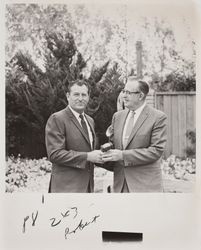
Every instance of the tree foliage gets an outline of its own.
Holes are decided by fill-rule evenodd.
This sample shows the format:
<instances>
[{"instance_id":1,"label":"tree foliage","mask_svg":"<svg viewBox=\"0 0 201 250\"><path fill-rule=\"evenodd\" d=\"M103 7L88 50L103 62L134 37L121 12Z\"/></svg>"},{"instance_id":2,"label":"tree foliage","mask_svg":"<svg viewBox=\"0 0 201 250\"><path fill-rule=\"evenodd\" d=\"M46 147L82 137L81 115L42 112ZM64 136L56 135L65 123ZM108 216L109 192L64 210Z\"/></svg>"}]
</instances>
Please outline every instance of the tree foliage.
<instances>
[{"instance_id":1,"label":"tree foliage","mask_svg":"<svg viewBox=\"0 0 201 250\"><path fill-rule=\"evenodd\" d=\"M52 113L62 109L67 105L66 95L67 87L70 82L84 77L81 71L86 67L86 63L81 54L77 49L73 36L69 32L64 35L60 33L46 33L45 37L46 41L46 48L44 56L45 60L45 71L42 71L34 62L29 54L25 54L19 51L7 65L6 82L6 120L7 154L20 154L31 157L40 157L45 155L45 141L44 132L46 123L48 118ZM89 77L84 79L90 84L91 90L91 97L87 112L94 117L97 124L100 124L97 129L99 135L103 135L109 123L109 120L114 111L115 101L118 93L113 91L114 86L117 90L120 83L111 79L117 73L109 71L104 79L103 76L107 71L109 62L106 63L100 67L93 67ZM104 120L101 113L107 111L104 115Z\"/></svg>"},{"instance_id":2,"label":"tree foliage","mask_svg":"<svg viewBox=\"0 0 201 250\"><path fill-rule=\"evenodd\" d=\"M114 63L112 67L107 70L106 74L103 75L102 79L98 82L97 87L99 94L99 107L98 109L93 115L95 121L97 134L99 139L99 143L102 144L106 142L108 140L105 134L106 130L109 126L111 123L112 118L113 114L117 111L117 99L120 92L124 85L122 80L121 79L121 75L119 71L118 63Z\"/></svg>"},{"instance_id":3,"label":"tree foliage","mask_svg":"<svg viewBox=\"0 0 201 250\"><path fill-rule=\"evenodd\" d=\"M175 35L172 28L165 20L161 20L157 18L153 19L152 21L145 18L144 21L143 29L146 33L146 37L143 43L143 74L148 78L151 85L156 91L196 91L195 76L195 44L193 40L191 40L187 43L185 45L191 46L191 57L187 59L184 57L182 53L176 40Z\"/></svg>"},{"instance_id":4,"label":"tree foliage","mask_svg":"<svg viewBox=\"0 0 201 250\"><path fill-rule=\"evenodd\" d=\"M133 14L133 7L128 8L125 4L113 6L108 13L107 5L57 4L6 4L6 112L7 154L18 153L32 157L45 155L44 138L44 126L50 114L65 107L67 103L65 95L69 82L75 79L82 78L88 81L91 86L91 97L87 112L94 117L99 138L101 143L107 140L105 136L105 130L110 124L112 115L116 110L116 100L122 86L124 77L136 74L136 42L141 39L143 49L142 53L143 71L144 76L156 91L187 91L195 90L195 44L190 36L186 41L190 48L191 59L186 59L183 55L182 47L178 45L174 31L167 21L160 18L143 17L137 20ZM186 23L183 28L187 27Z\"/></svg>"},{"instance_id":5,"label":"tree foliage","mask_svg":"<svg viewBox=\"0 0 201 250\"><path fill-rule=\"evenodd\" d=\"M7 30L6 53L7 57L11 57L18 49L28 48L31 53L33 60L37 63L43 61L43 52L42 48L46 48L44 36L46 31L50 32L54 31L65 35L67 31L72 33L80 52L85 60L90 58L85 70L89 75L95 64L97 66L103 65L108 59L112 62L117 62L121 67L121 74L126 77L132 69L136 72L136 49L135 45L138 40L142 40L143 52L143 74L156 90L166 89L175 85L178 78L183 80L185 85L194 78L195 66L195 48L188 21L184 19L179 31L185 34L185 39L183 43L175 32L176 23L173 27L170 21L159 16L155 17L133 15L136 6L126 5L114 5L111 10L108 16L107 11L108 5L60 4L6 4L6 26ZM165 84L170 77L175 81L171 84ZM188 59L184 56L185 50L189 51ZM182 21L182 15L177 16L178 20ZM187 88L178 84L182 90ZM160 85L164 85L163 89ZM188 71L188 76L185 75Z\"/></svg>"}]
</instances>

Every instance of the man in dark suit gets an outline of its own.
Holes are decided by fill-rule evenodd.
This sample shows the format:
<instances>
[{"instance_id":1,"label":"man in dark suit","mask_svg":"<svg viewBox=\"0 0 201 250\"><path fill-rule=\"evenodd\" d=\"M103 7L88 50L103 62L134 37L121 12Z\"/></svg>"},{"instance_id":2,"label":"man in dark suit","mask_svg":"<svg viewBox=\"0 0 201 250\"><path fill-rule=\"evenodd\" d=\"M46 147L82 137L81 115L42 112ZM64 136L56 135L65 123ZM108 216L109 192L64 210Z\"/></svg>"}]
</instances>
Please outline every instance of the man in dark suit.
<instances>
[{"instance_id":1,"label":"man in dark suit","mask_svg":"<svg viewBox=\"0 0 201 250\"><path fill-rule=\"evenodd\" d=\"M114 183L113 192L162 192L163 190L161 168L160 164L162 155L164 151L167 139L166 124L167 118L164 113L147 105L145 100L150 88L147 83L141 80L137 80L133 77L129 77L127 82L123 91L123 99L126 109L115 113L112 120L111 129L112 133L110 139L113 144L115 149L109 151L102 155L104 162L110 162L113 167L114 175Z\"/></svg>"},{"instance_id":2,"label":"man in dark suit","mask_svg":"<svg viewBox=\"0 0 201 250\"><path fill-rule=\"evenodd\" d=\"M89 100L89 88L86 82L82 80L77 80L69 85L67 94L68 106L64 109L51 115L46 124L46 147L49 160L52 162L52 171L49 192L76 193L89 193L93 192L94 186L93 173L94 175L94 168L93 163L102 163L100 150L94 150L96 144L94 126L94 122L92 118L84 113L84 112Z\"/></svg>"}]
</instances>

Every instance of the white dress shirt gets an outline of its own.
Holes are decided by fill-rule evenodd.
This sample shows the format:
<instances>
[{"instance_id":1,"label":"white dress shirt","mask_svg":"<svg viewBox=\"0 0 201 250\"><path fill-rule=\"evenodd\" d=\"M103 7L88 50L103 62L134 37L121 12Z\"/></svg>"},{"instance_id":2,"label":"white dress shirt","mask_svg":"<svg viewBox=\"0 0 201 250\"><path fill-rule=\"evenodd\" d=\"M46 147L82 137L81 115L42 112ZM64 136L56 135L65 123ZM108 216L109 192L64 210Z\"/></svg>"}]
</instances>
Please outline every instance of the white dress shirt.
<instances>
[{"instance_id":1,"label":"white dress shirt","mask_svg":"<svg viewBox=\"0 0 201 250\"><path fill-rule=\"evenodd\" d=\"M91 144L91 148L93 148L93 135L91 129L85 116L84 112L82 113L85 123L86 123L89 136L90 144ZM82 128L81 122L80 113L79 113L74 110L69 106L70 109L80 124Z\"/></svg>"},{"instance_id":2,"label":"white dress shirt","mask_svg":"<svg viewBox=\"0 0 201 250\"><path fill-rule=\"evenodd\" d=\"M146 102L143 102L145 103L133 112L135 112L133 126L133 128L135 124L140 115L146 104ZM123 140L125 137L125 135L129 119L130 119L131 113L130 111L128 115L129 116L127 116L123 131Z\"/></svg>"}]
</instances>

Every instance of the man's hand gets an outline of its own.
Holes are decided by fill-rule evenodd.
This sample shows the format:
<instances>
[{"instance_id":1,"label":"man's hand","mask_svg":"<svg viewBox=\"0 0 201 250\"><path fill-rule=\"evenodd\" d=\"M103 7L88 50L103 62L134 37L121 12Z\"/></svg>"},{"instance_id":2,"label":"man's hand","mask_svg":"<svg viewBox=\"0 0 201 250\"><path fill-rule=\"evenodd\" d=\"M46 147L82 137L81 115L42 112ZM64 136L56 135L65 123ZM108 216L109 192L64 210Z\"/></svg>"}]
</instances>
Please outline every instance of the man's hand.
<instances>
[{"instance_id":1,"label":"man's hand","mask_svg":"<svg viewBox=\"0 0 201 250\"><path fill-rule=\"evenodd\" d=\"M122 151L117 149L112 149L114 150L110 150L104 153L102 153L102 158L103 162L114 161L118 161L123 160L123 155Z\"/></svg>"},{"instance_id":2,"label":"man's hand","mask_svg":"<svg viewBox=\"0 0 201 250\"><path fill-rule=\"evenodd\" d=\"M99 150L93 150L95 151L88 152L87 155L87 161L89 161L95 163L102 163L100 164L104 163L102 159L102 155L103 153Z\"/></svg>"}]
</instances>

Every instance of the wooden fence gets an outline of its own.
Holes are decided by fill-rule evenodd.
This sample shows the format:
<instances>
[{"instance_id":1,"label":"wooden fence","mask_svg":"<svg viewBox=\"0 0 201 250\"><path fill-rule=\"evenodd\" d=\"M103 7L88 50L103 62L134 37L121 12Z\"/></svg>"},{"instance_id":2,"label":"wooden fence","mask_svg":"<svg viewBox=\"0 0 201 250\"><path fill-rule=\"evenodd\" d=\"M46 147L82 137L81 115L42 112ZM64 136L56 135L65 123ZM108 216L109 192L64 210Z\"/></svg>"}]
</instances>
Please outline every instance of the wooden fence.
<instances>
[{"instance_id":1,"label":"wooden fence","mask_svg":"<svg viewBox=\"0 0 201 250\"><path fill-rule=\"evenodd\" d=\"M168 140L166 149L165 154L165 158L172 154L182 157L186 157L186 149L190 144L190 142L186 136L186 132L189 130L194 130L196 127L196 96L195 92L155 92L155 107L160 110L167 114L168 120L168 126L167 130L168 136Z\"/></svg>"}]
</instances>

